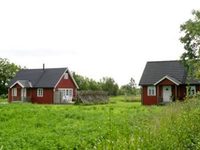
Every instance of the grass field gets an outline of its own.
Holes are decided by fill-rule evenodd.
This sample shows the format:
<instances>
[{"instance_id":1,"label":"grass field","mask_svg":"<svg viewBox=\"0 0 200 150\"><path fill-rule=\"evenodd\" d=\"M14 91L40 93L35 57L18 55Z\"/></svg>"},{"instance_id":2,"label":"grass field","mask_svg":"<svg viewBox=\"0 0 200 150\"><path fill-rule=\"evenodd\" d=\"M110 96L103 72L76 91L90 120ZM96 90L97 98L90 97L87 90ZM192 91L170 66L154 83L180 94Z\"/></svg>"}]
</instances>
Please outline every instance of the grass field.
<instances>
[{"instance_id":1,"label":"grass field","mask_svg":"<svg viewBox=\"0 0 200 150\"><path fill-rule=\"evenodd\" d=\"M8 101L6 100L8 99L4 99L0 98L0 103L3 102L3 103Z\"/></svg>"},{"instance_id":2,"label":"grass field","mask_svg":"<svg viewBox=\"0 0 200 150\"><path fill-rule=\"evenodd\" d=\"M109 104L95 105L83 106L85 105L47 105L25 104L21 103L15 104L0 104L0 150L7 149L72 149L200 149L200 100L192 100L180 103L176 103L166 106L143 106L138 102L127 102L125 96L111 98Z\"/></svg>"}]
</instances>

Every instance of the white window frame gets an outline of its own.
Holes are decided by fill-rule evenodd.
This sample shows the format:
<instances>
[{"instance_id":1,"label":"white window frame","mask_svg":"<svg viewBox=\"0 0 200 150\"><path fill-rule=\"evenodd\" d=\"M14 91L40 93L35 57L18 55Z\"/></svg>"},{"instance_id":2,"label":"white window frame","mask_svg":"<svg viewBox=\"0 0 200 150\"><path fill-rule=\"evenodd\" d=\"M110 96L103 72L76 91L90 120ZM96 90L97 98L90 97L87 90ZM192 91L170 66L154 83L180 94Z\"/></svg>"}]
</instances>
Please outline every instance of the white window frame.
<instances>
[{"instance_id":1,"label":"white window frame","mask_svg":"<svg viewBox=\"0 0 200 150\"><path fill-rule=\"evenodd\" d=\"M58 90L63 92L64 93L64 97L65 96L73 97L73 88L59 88Z\"/></svg>"},{"instance_id":2,"label":"white window frame","mask_svg":"<svg viewBox=\"0 0 200 150\"><path fill-rule=\"evenodd\" d=\"M148 86L147 89L147 95L150 96L156 96L156 87L154 86Z\"/></svg>"},{"instance_id":3,"label":"white window frame","mask_svg":"<svg viewBox=\"0 0 200 150\"><path fill-rule=\"evenodd\" d=\"M188 86L189 90L188 88L188 95L191 96L196 95L196 86ZM195 93L192 92L193 90L194 92Z\"/></svg>"},{"instance_id":4,"label":"white window frame","mask_svg":"<svg viewBox=\"0 0 200 150\"><path fill-rule=\"evenodd\" d=\"M68 95L72 97L73 97L73 89L71 88L69 89L68 90Z\"/></svg>"},{"instance_id":5,"label":"white window frame","mask_svg":"<svg viewBox=\"0 0 200 150\"><path fill-rule=\"evenodd\" d=\"M65 73L64 75L64 79L68 79L69 77L68 73Z\"/></svg>"},{"instance_id":6,"label":"white window frame","mask_svg":"<svg viewBox=\"0 0 200 150\"><path fill-rule=\"evenodd\" d=\"M43 97L44 92L43 89L44 88L38 88L37 91L37 97Z\"/></svg>"},{"instance_id":7,"label":"white window frame","mask_svg":"<svg viewBox=\"0 0 200 150\"><path fill-rule=\"evenodd\" d=\"M12 96L17 96L17 88L12 88Z\"/></svg>"}]
</instances>

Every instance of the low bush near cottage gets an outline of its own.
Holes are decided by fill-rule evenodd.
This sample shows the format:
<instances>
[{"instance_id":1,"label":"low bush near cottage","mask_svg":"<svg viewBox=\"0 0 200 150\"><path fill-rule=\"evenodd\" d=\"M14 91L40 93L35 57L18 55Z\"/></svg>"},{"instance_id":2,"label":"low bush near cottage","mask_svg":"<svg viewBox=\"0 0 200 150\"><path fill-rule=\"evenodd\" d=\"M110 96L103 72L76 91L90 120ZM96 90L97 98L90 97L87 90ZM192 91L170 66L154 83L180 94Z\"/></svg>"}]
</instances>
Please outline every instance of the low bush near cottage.
<instances>
[{"instance_id":1,"label":"low bush near cottage","mask_svg":"<svg viewBox=\"0 0 200 150\"><path fill-rule=\"evenodd\" d=\"M141 106L141 104L137 102L127 102L123 101L122 97L115 97L110 99L110 103L103 105L91 105L87 106L79 105L48 105L18 104L0 105L0 149L81 149L200 149L200 100L194 99L182 102L173 103L167 106Z\"/></svg>"}]
</instances>

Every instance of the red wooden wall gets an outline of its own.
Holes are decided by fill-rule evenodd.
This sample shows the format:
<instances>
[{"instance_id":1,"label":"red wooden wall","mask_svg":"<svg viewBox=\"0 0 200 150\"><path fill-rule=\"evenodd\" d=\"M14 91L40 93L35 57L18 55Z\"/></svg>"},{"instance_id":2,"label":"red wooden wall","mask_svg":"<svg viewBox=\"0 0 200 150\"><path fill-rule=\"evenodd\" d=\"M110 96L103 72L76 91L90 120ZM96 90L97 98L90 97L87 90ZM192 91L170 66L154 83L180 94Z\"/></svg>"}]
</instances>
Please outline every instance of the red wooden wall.
<instances>
[{"instance_id":1,"label":"red wooden wall","mask_svg":"<svg viewBox=\"0 0 200 150\"><path fill-rule=\"evenodd\" d=\"M56 90L59 88L72 88L73 90L73 96L76 97L77 95L77 90L76 86L70 76L68 76L68 79L64 79L64 77L62 77L62 78L58 84L57 83Z\"/></svg>"},{"instance_id":2,"label":"red wooden wall","mask_svg":"<svg viewBox=\"0 0 200 150\"><path fill-rule=\"evenodd\" d=\"M53 88L43 88L43 97L37 97L37 88L33 88L35 89L31 89L31 93L32 97L31 95L32 103L50 104L54 103L53 102L54 94L53 95L54 91L53 93Z\"/></svg>"},{"instance_id":3,"label":"red wooden wall","mask_svg":"<svg viewBox=\"0 0 200 150\"><path fill-rule=\"evenodd\" d=\"M152 105L157 104L157 96L148 96L147 93L147 86L143 86L142 89L142 103L145 105Z\"/></svg>"}]
</instances>

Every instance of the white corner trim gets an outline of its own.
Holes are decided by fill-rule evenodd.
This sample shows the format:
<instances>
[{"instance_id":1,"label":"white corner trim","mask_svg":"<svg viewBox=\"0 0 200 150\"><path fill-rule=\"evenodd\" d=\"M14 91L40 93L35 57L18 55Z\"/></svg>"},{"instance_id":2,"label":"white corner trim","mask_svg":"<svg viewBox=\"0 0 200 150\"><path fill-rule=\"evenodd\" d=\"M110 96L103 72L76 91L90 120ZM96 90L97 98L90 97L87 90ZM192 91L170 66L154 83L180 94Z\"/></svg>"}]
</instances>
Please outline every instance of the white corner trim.
<instances>
[{"instance_id":1,"label":"white corner trim","mask_svg":"<svg viewBox=\"0 0 200 150\"><path fill-rule=\"evenodd\" d=\"M74 83L77 88L78 90L79 88L79 86L77 84L75 80L71 74L71 73L68 69L68 73L71 78L72 79Z\"/></svg>"}]
</instances>

